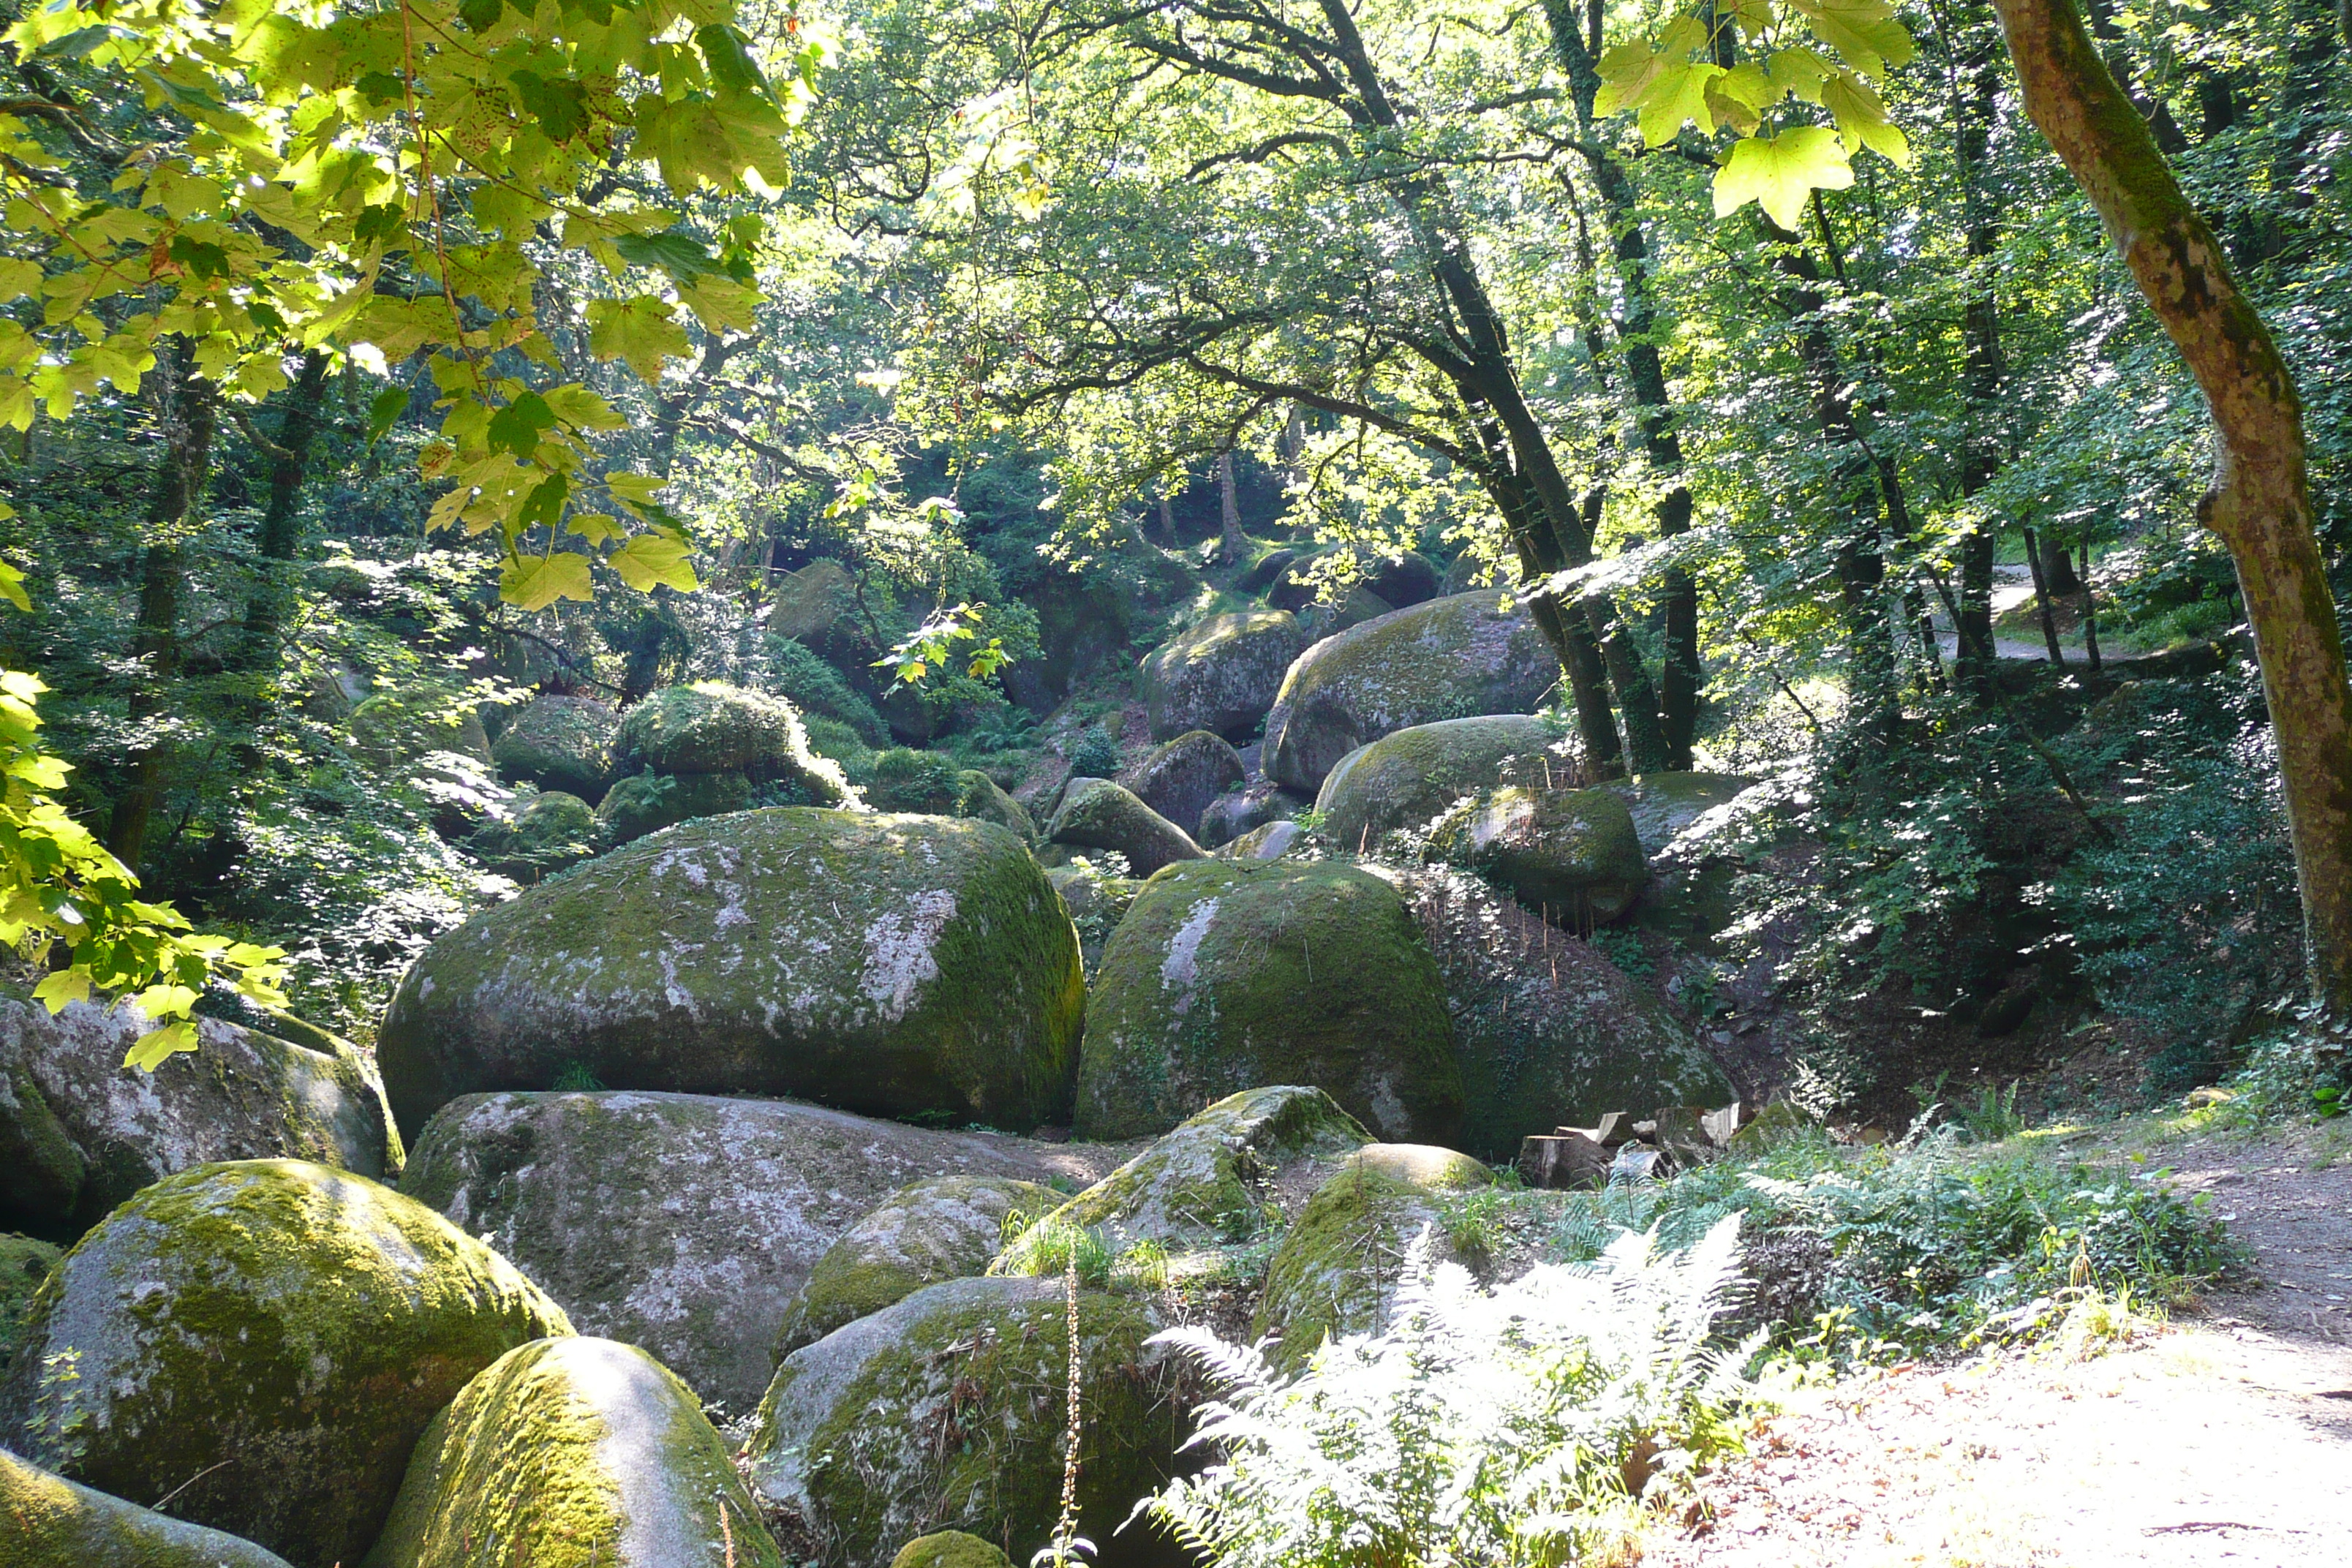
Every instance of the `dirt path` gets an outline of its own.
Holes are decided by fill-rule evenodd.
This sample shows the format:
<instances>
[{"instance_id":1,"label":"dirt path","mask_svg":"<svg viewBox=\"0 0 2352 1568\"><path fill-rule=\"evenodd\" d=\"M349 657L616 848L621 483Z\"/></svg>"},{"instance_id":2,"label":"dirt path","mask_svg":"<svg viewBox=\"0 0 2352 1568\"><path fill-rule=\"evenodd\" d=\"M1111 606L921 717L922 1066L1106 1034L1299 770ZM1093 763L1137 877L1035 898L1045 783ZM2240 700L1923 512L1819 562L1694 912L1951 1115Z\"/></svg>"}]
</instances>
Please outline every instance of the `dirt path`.
<instances>
[{"instance_id":1,"label":"dirt path","mask_svg":"<svg viewBox=\"0 0 2352 1568\"><path fill-rule=\"evenodd\" d=\"M1749 1457L1702 1483L1711 1517L1681 1539L1657 1542L1643 1563L1724 1568L1863 1568L1918 1564L1935 1568L2340 1568L2352 1563L2352 1169L2338 1140L2173 1144L2160 1151L2182 1190L2208 1192L2234 1235L2253 1252L2261 1285L2212 1297L2203 1311L2087 1362L2005 1354L1951 1368L1903 1369L1841 1388L1774 1421Z\"/></svg>"}]
</instances>

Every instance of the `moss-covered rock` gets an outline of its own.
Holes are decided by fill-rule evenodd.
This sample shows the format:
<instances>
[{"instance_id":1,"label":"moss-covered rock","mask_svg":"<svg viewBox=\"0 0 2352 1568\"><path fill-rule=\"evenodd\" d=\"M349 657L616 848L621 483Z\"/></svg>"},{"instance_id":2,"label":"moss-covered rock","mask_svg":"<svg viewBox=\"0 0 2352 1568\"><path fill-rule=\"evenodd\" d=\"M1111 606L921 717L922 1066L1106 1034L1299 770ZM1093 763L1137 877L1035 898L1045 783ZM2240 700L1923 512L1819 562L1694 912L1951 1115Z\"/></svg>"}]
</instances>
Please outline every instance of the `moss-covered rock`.
<instances>
[{"instance_id":1,"label":"moss-covered rock","mask_svg":"<svg viewBox=\"0 0 2352 1568\"><path fill-rule=\"evenodd\" d=\"M831 1568L885 1568L898 1544L918 1531L950 1526L982 1536L1023 1563L1048 1541L1060 1506L1069 1344L1061 1280L990 1278L936 1284L792 1354L776 1373L746 1453L754 1490L803 1532ZM1105 1566L1180 1559L1142 1525L1118 1531L1135 1502L1167 1479L1185 1425L1170 1352L1146 1344L1160 1324L1150 1309L1133 1300L1085 1290L1078 1297L1082 1410L1079 1532L1100 1545Z\"/></svg>"},{"instance_id":2,"label":"moss-covered rock","mask_svg":"<svg viewBox=\"0 0 2352 1568\"><path fill-rule=\"evenodd\" d=\"M14 1360L35 1294L63 1257L58 1247L29 1237L0 1234L0 1374L4 1374Z\"/></svg>"},{"instance_id":3,"label":"moss-covered rock","mask_svg":"<svg viewBox=\"0 0 2352 1568\"><path fill-rule=\"evenodd\" d=\"M1096 779L1070 788L1051 820L1046 836L1052 842L1075 847L1114 851L1125 856L1135 874L1147 877L1168 864L1202 858L1204 853L1184 830L1164 818L1125 788L1108 780Z\"/></svg>"},{"instance_id":4,"label":"moss-covered rock","mask_svg":"<svg viewBox=\"0 0 2352 1568\"><path fill-rule=\"evenodd\" d=\"M1449 1237L1444 1189L1402 1178L1380 1161L1366 1160L1347 1164L1320 1185L1291 1226L1268 1267L1266 1284L1252 1327L1253 1338L1279 1337L1271 1358L1279 1369L1300 1367L1327 1339L1381 1331L1396 1305L1409 1249L1425 1232L1435 1261L1463 1262Z\"/></svg>"},{"instance_id":5,"label":"moss-covered rock","mask_svg":"<svg viewBox=\"0 0 2352 1568\"><path fill-rule=\"evenodd\" d=\"M1612 922L1629 910L1648 879L1648 867L1631 812L1610 789L1558 790L1507 785L1487 792L1449 812L1431 832L1429 858L1480 871L1510 891L1520 903L1559 923L1582 930Z\"/></svg>"},{"instance_id":6,"label":"moss-covered rock","mask_svg":"<svg viewBox=\"0 0 2352 1568\"><path fill-rule=\"evenodd\" d=\"M944 816L994 822L1033 843L1036 831L1026 811L982 772L960 767L953 758L940 752L897 747L876 755L872 766L872 781L866 790L867 802L877 810Z\"/></svg>"},{"instance_id":7,"label":"moss-covered rock","mask_svg":"<svg viewBox=\"0 0 2352 1568\"><path fill-rule=\"evenodd\" d=\"M552 1085L570 1069L613 1088L791 1095L874 1115L940 1114L1021 1131L1058 1115L1066 1104L1085 994L1079 951L1066 911L1023 844L993 824L790 807L681 824L478 915L436 942L403 979L379 1035L378 1053L394 1113L411 1129L457 1094Z\"/></svg>"},{"instance_id":8,"label":"moss-covered rock","mask_svg":"<svg viewBox=\"0 0 2352 1568\"><path fill-rule=\"evenodd\" d=\"M580 696L542 695L509 718L490 752L501 774L510 782L530 784L542 790L571 794L592 803L601 799L612 773L612 747L619 719L614 710L601 701Z\"/></svg>"},{"instance_id":9,"label":"moss-covered rock","mask_svg":"<svg viewBox=\"0 0 2352 1568\"><path fill-rule=\"evenodd\" d=\"M1007 1215L1017 1210L1034 1218L1062 1202L1054 1189L1042 1184L990 1176L954 1175L926 1180L898 1190L845 1234L819 1258L786 1313L774 1344L777 1361L860 1318L880 1310L930 1285L983 1274L1002 1247Z\"/></svg>"},{"instance_id":10,"label":"moss-covered rock","mask_svg":"<svg viewBox=\"0 0 2352 1568\"><path fill-rule=\"evenodd\" d=\"M1370 1143L1351 1152L1341 1163L1342 1170L1360 1169L1428 1191L1450 1193L1467 1192L1494 1184L1493 1171L1478 1160L1454 1150L1435 1145L1403 1143Z\"/></svg>"},{"instance_id":11,"label":"moss-covered rock","mask_svg":"<svg viewBox=\"0 0 2352 1568\"><path fill-rule=\"evenodd\" d=\"M477 1373L520 1342L572 1331L562 1310L502 1258L424 1205L366 1179L304 1162L276 1160L196 1166L148 1187L89 1232L39 1291L17 1360L0 1387L0 1443L61 1475L145 1506L174 1491L177 1514L254 1540L301 1568L355 1563L384 1522L411 1450L428 1421Z\"/></svg>"},{"instance_id":12,"label":"moss-covered rock","mask_svg":"<svg viewBox=\"0 0 2352 1568\"><path fill-rule=\"evenodd\" d=\"M890 1568L1012 1568L1011 1562L1002 1548L962 1531L945 1531L921 1536L907 1543L891 1560Z\"/></svg>"},{"instance_id":13,"label":"moss-covered rock","mask_svg":"<svg viewBox=\"0 0 2352 1568\"><path fill-rule=\"evenodd\" d=\"M821 556L798 571L772 579L769 590L773 604L766 623L772 633L796 640L830 663L845 668L862 669L877 651L859 616L855 580L840 562Z\"/></svg>"},{"instance_id":14,"label":"moss-covered rock","mask_svg":"<svg viewBox=\"0 0 2352 1568\"><path fill-rule=\"evenodd\" d=\"M1250 783L1243 791L1220 796L1202 812L1196 841L1204 847L1220 847L1255 829L1271 823L1296 819L1313 807L1313 800L1262 779Z\"/></svg>"},{"instance_id":15,"label":"moss-covered rock","mask_svg":"<svg viewBox=\"0 0 2352 1568\"><path fill-rule=\"evenodd\" d=\"M1377 842L1392 829L1424 827L1464 797L1477 795L1502 783L1505 767L1515 758L1544 754L1559 739L1542 721L1529 715L1496 715L1446 721L1399 729L1345 755L1325 778L1316 802L1325 837L1349 851Z\"/></svg>"},{"instance_id":16,"label":"moss-covered rock","mask_svg":"<svg viewBox=\"0 0 2352 1568\"><path fill-rule=\"evenodd\" d=\"M416 1446L390 1520L362 1568L473 1568L486 1561L557 1568L782 1568L782 1560L723 1443L684 1384L644 1351L604 1338L544 1339L510 1351L478 1374L432 1422Z\"/></svg>"},{"instance_id":17,"label":"moss-covered rock","mask_svg":"<svg viewBox=\"0 0 2352 1568\"><path fill-rule=\"evenodd\" d=\"M1087 861L1048 868L1046 875L1068 909L1080 942L1085 968L1090 977L1097 971L1105 949L1143 886L1141 879L1105 875Z\"/></svg>"},{"instance_id":18,"label":"moss-covered rock","mask_svg":"<svg viewBox=\"0 0 2352 1568\"><path fill-rule=\"evenodd\" d=\"M639 773L614 782L595 814L606 839L614 845L625 844L679 823L751 809L756 803L754 786L741 771L672 775Z\"/></svg>"},{"instance_id":19,"label":"moss-covered rock","mask_svg":"<svg viewBox=\"0 0 2352 1568\"><path fill-rule=\"evenodd\" d=\"M1055 1225L1100 1232L1116 1252L1147 1240L1184 1247L1248 1240L1265 1228L1268 1186L1281 1172L1301 1162L1331 1159L1365 1143L1364 1129L1320 1089L1273 1085L1235 1093L1194 1115L1102 1180L1045 1217L1054 1225L1036 1227L1028 1236L1050 1234ZM1017 1240L998 1260L994 1272L1029 1272L1033 1251Z\"/></svg>"},{"instance_id":20,"label":"moss-covered rock","mask_svg":"<svg viewBox=\"0 0 2352 1568\"><path fill-rule=\"evenodd\" d=\"M160 1514L68 1480L0 1449L0 1568L289 1568L284 1559L247 1541Z\"/></svg>"},{"instance_id":21,"label":"moss-covered rock","mask_svg":"<svg viewBox=\"0 0 2352 1568\"><path fill-rule=\"evenodd\" d=\"M1528 613L1496 592L1481 592L1437 599L1365 622L1314 645L1291 666L1266 725L1264 772L1287 787L1313 794L1347 752L1400 729L1460 717L1531 712L1561 676L1556 658Z\"/></svg>"},{"instance_id":22,"label":"moss-covered rock","mask_svg":"<svg viewBox=\"0 0 2352 1568\"><path fill-rule=\"evenodd\" d=\"M582 797L560 792L544 792L524 797L509 820L488 822L467 839L467 847L490 870L529 885L595 857L603 842L595 812Z\"/></svg>"},{"instance_id":23,"label":"moss-covered rock","mask_svg":"<svg viewBox=\"0 0 2352 1568\"><path fill-rule=\"evenodd\" d=\"M619 773L650 771L661 774L741 773L757 784L794 794L786 805L838 805L852 800L848 784L838 765L811 751L799 710L786 700L717 681L656 690L627 711L614 739L614 764Z\"/></svg>"},{"instance_id":24,"label":"moss-covered rock","mask_svg":"<svg viewBox=\"0 0 2352 1568\"><path fill-rule=\"evenodd\" d=\"M1474 876L1431 867L1404 877L1402 893L1442 972L1466 1101L1459 1145L1494 1160L1512 1157L1521 1139L1565 1125L1591 1126L1605 1112L1676 1104L1721 1105L1737 1096L1722 1068L1654 990L1622 972L1604 953L1558 931Z\"/></svg>"},{"instance_id":25,"label":"moss-covered rock","mask_svg":"<svg viewBox=\"0 0 2352 1568\"><path fill-rule=\"evenodd\" d=\"M442 1109L420 1136L403 1189L473 1234L488 1236L563 1307L577 1329L642 1345L688 1381L703 1397L740 1413L754 1405L773 1371L772 1346L787 1310L829 1248L894 1192L925 1177L1043 1179L1046 1173L1017 1142L906 1126L789 1102L630 1091L468 1096Z\"/></svg>"},{"instance_id":26,"label":"moss-covered rock","mask_svg":"<svg viewBox=\"0 0 2352 1568\"><path fill-rule=\"evenodd\" d=\"M1302 847L1307 837L1304 828L1296 821L1284 820L1271 823L1251 829L1216 851L1220 858L1266 861L1278 859Z\"/></svg>"},{"instance_id":27,"label":"moss-covered rock","mask_svg":"<svg viewBox=\"0 0 2352 1568\"><path fill-rule=\"evenodd\" d=\"M965 770L960 773L955 815L968 819L992 822L1015 834L1025 843L1034 843L1037 837L1034 824L1025 808L987 774L976 770Z\"/></svg>"},{"instance_id":28,"label":"moss-covered rock","mask_svg":"<svg viewBox=\"0 0 2352 1568\"><path fill-rule=\"evenodd\" d=\"M1158 746L1126 774L1121 782L1129 791L1164 818L1187 829L1199 822L1205 808L1222 795L1243 787L1247 773L1239 753L1223 738L1205 731L1193 731Z\"/></svg>"},{"instance_id":29,"label":"moss-covered rock","mask_svg":"<svg viewBox=\"0 0 2352 1568\"><path fill-rule=\"evenodd\" d=\"M1140 685L1151 736L1164 741L1194 730L1204 730L1234 740L1247 740L1255 733L1279 691L1285 673L1306 644L1294 616L1280 609L1265 609L1210 616L1164 644L1142 661Z\"/></svg>"},{"instance_id":30,"label":"moss-covered rock","mask_svg":"<svg viewBox=\"0 0 2352 1568\"><path fill-rule=\"evenodd\" d=\"M40 1005L0 996L0 1226L56 1240L71 1240L141 1189L176 1171L214 1161L291 1155L382 1179L398 1174L403 1152L372 1058L344 1041L287 1018L281 1027L308 1032L300 1042L211 1017L197 1020L198 1050L173 1056L151 1074L122 1067L126 1052L147 1026L131 1013L77 1002L53 1016Z\"/></svg>"},{"instance_id":31,"label":"moss-covered rock","mask_svg":"<svg viewBox=\"0 0 2352 1568\"><path fill-rule=\"evenodd\" d=\"M1205 861L1171 868L1149 881L1109 945L1088 1006L1076 1120L1082 1137L1111 1139L1153 1134L1175 1127L1197 1107L1245 1088L1272 1083L1318 1087L1379 1135L1436 1142L1450 1140L1461 1117L1461 1085L1438 971L1394 888L1360 869L1334 863Z\"/></svg>"},{"instance_id":32,"label":"moss-covered rock","mask_svg":"<svg viewBox=\"0 0 2352 1568\"><path fill-rule=\"evenodd\" d=\"M1601 785L1628 806L1643 855L1654 857L1706 812L1728 804L1755 784L1755 780L1734 774L1695 772L1649 773Z\"/></svg>"}]
</instances>

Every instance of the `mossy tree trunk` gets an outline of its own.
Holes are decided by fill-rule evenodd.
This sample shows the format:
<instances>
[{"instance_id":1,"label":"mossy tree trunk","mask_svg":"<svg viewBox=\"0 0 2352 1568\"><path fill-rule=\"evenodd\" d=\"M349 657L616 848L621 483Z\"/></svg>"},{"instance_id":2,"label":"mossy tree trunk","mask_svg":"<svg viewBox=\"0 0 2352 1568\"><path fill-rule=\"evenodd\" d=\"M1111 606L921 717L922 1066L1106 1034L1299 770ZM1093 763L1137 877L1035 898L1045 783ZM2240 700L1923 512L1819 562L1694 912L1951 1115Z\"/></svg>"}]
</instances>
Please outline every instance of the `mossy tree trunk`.
<instances>
[{"instance_id":1,"label":"mossy tree trunk","mask_svg":"<svg viewBox=\"0 0 2352 1568\"><path fill-rule=\"evenodd\" d=\"M2287 812L2297 867L2314 993L2336 1023L2352 1018L2352 706L2336 610L2314 529L2300 400L2293 376L2266 327L2234 279L2220 246L2162 157L2147 124L2102 61L2071 0L1995 0L2030 114L2088 195L2155 313L2187 361L2208 401L2217 437L2212 483L2199 505L2200 521L2228 546L2236 564L2279 748Z\"/></svg>"}]
</instances>

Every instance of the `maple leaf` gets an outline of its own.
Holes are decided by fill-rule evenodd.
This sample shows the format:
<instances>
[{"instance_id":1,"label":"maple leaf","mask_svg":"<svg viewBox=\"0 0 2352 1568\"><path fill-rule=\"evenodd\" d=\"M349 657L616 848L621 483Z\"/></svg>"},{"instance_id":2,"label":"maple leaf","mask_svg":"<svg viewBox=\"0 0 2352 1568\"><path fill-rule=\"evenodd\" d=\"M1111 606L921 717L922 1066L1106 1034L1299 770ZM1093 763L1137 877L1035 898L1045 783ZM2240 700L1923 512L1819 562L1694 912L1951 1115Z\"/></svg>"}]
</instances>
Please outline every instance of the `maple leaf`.
<instances>
[{"instance_id":1,"label":"maple leaf","mask_svg":"<svg viewBox=\"0 0 2352 1568\"><path fill-rule=\"evenodd\" d=\"M1754 199L1782 229L1795 229L1812 190L1845 189L1854 182L1850 162L1835 133L1824 127L1799 127L1771 138L1751 137L1738 142L1714 179L1714 213L1720 219Z\"/></svg>"}]
</instances>

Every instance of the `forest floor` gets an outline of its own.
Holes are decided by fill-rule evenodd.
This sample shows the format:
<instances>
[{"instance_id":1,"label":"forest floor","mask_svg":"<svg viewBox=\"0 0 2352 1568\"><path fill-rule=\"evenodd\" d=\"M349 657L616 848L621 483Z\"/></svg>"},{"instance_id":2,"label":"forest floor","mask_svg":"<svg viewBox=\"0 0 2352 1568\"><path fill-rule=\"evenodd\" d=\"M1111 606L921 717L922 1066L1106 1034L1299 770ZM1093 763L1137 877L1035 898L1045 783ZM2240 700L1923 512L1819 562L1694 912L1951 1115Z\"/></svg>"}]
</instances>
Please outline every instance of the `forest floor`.
<instances>
[{"instance_id":1,"label":"forest floor","mask_svg":"<svg viewBox=\"0 0 2352 1568\"><path fill-rule=\"evenodd\" d=\"M2171 1170L2163 1178L2183 1192L2203 1193L2252 1261L2248 1276L2103 1353L2078 1360L2055 1351L1988 1353L1955 1365L1898 1367L1802 1395L1767 1425L1745 1458L1705 1478L1688 1533L1651 1543L1645 1568L2337 1568L2352 1560L2352 1131L2342 1122L2252 1134L2204 1132L2147 1119L2072 1137L2082 1157L2132 1158Z\"/></svg>"}]
</instances>

